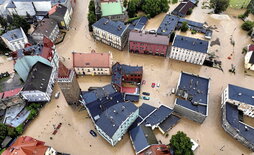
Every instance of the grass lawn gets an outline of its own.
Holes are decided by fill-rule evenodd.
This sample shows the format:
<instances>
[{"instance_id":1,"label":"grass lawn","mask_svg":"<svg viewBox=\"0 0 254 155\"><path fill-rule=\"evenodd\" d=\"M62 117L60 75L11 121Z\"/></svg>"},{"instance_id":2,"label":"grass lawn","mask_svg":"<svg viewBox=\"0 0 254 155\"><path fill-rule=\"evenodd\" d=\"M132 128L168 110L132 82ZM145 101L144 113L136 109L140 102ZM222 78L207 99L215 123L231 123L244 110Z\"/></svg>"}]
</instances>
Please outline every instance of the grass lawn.
<instances>
[{"instance_id":1,"label":"grass lawn","mask_svg":"<svg viewBox=\"0 0 254 155\"><path fill-rule=\"evenodd\" d=\"M251 0L230 0L230 7L234 8L238 8L238 9L242 8L246 8Z\"/></svg>"}]
</instances>

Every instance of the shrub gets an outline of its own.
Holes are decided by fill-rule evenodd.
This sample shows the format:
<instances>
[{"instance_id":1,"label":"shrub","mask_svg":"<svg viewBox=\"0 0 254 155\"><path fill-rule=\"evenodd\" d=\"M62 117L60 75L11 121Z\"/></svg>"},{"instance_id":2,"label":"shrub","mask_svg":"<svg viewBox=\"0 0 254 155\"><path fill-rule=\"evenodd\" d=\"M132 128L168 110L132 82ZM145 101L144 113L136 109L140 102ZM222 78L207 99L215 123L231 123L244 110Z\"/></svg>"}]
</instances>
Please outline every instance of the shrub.
<instances>
[{"instance_id":1,"label":"shrub","mask_svg":"<svg viewBox=\"0 0 254 155\"><path fill-rule=\"evenodd\" d=\"M21 135L24 131L24 124L23 123L21 124L17 127L15 129L18 135Z\"/></svg>"},{"instance_id":2,"label":"shrub","mask_svg":"<svg viewBox=\"0 0 254 155\"><path fill-rule=\"evenodd\" d=\"M248 31L249 31L253 28L254 24L252 21L247 21L243 23L241 27L243 30Z\"/></svg>"}]
</instances>

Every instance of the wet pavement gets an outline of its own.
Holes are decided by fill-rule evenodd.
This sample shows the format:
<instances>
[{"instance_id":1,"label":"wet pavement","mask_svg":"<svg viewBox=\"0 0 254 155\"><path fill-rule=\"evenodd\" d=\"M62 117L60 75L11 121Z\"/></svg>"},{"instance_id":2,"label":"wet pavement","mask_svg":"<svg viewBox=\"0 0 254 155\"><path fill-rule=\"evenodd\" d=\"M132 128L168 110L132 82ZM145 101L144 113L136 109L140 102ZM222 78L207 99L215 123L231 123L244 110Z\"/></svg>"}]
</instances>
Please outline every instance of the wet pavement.
<instances>
[{"instance_id":1,"label":"wet pavement","mask_svg":"<svg viewBox=\"0 0 254 155\"><path fill-rule=\"evenodd\" d=\"M170 131L167 138L157 131L155 132L158 140L160 140L164 143L169 143L170 137L180 130L185 132L191 138L195 140L199 143L200 147L196 150L195 154L200 155L231 155L252 154L249 150L227 134L221 127L220 97L222 92L229 83L252 89L254 89L254 77L244 74L244 55L242 54L242 48L252 42L246 32L242 31L240 27L242 21L234 17L245 11L239 10L228 9L225 16L214 16L206 14L212 10L201 9L202 0L199 2L199 6L193 10L193 14L186 18L202 22L206 22L210 25L216 25L217 29L213 35L212 41L219 38L221 46L215 45L209 49L215 53L222 62L223 72L217 69L200 66L168 59L162 57L132 54L127 52L127 48L121 52L117 50L99 42L95 42L88 31L86 18L88 2L87 0L79 0L77 3L73 16L71 25L72 29L68 32L63 43L57 45L57 50L60 56L68 67L72 67L72 51L81 52L89 52L93 49L97 52L105 52L112 51L114 62L118 62L133 65L142 65L144 68L144 74L143 78L147 83L141 87L141 91L151 92L151 100L147 101L142 100L136 105L138 106L143 102L153 105L157 107L161 104L165 104L173 108L175 96L169 94L170 90L177 86L178 79L181 71L197 74L211 78L211 86L209 102L209 115L203 124L199 124L186 119L181 119L179 123ZM123 140L114 147L110 146L102 137L98 136L95 138L88 132L94 128L91 120L85 117L89 114L85 111L80 112L72 109L67 104L62 94L59 99L54 99L43 108L39 115L28 128L24 134L42 140L59 151L69 153L75 155L91 154L96 155L102 154L109 155L113 154L130 155L134 153L128 134L124 136ZM79 77L78 80L83 91L86 90L91 86L102 86L107 84L112 80L110 76L91 76L87 77ZM157 29L166 14L163 13L150 20L145 30ZM62 122L62 126L56 135L52 135L54 130L53 125L55 126ZM228 72L232 64L236 65L236 75ZM150 88L153 82L160 83L160 88ZM191 35L189 31L186 35L203 38L200 34ZM234 47L230 42L230 37L236 42ZM56 84L55 93L60 89ZM176 5L170 7L171 11ZM231 60L227 59L230 55Z\"/></svg>"}]
</instances>

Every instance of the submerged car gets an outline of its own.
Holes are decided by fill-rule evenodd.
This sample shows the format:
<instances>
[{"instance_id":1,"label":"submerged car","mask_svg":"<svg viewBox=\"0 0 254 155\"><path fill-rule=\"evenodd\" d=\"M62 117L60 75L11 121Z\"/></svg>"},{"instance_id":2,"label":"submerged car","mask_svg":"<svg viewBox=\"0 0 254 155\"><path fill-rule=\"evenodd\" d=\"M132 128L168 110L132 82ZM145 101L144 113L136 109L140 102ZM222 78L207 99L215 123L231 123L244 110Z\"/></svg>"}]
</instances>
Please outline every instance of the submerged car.
<instances>
[{"instance_id":1,"label":"submerged car","mask_svg":"<svg viewBox=\"0 0 254 155\"><path fill-rule=\"evenodd\" d=\"M97 134L94 132L96 131L90 130L90 134L94 137L97 137Z\"/></svg>"},{"instance_id":2,"label":"submerged car","mask_svg":"<svg viewBox=\"0 0 254 155\"><path fill-rule=\"evenodd\" d=\"M155 83L152 83L151 87L154 88L155 87Z\"/></svg>"},{"instance_id":3,"label":"submerged car","mask_svg":"<svg viewBox=\"0 0 254 155\"><path fill-rule=\"evenodd\" d=\"M150 96L150 93L146 92L144 92L141 94L148 96Z\"/></svg>"},{"instance_id":4,"label":"submerged car","mask_svg":"<svg viewBox=\"0 0 254 155\"><path fill-rule=\"evenodd\" d=\"M141 97L144 99L142 100L150 100L150 97L146 96Z\"/></svg>"}]
</instances>

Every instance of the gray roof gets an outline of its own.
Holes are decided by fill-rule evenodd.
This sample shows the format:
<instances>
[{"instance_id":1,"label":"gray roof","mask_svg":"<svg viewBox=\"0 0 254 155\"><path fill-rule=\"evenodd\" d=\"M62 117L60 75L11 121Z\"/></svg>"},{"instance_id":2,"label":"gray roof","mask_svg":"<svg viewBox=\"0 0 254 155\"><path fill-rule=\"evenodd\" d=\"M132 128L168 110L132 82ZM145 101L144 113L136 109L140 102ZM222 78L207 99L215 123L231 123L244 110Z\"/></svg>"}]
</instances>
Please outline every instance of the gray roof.
<instances>
[{"instance_id":1,"label":"gray roof","mask_svg":"<svg viewBox=\"0 0 254 155\"><path fill-rule=\"evenodd\" d=\"M93 26L108 32L113 34L117 36L122 36L127 29L126 28L127 26L123 24L125 23L118 21L112 21L108 19L104 18L101 18L101 19L97 21L97 22L92 25Z\"/></svg>"},{"instance_id":2,"label":"gray roof","mask_svg":"<svg viewBox=\"0 0 254 155\"><path fill-rule=\"evenodd\" d=\"M165 120L173 111L173 110L163 105L160 106L160 107L153 112L150 116L146 118L145 123L146 125L151 126L157 126Z\"/></svg>"},{"instance_id":3,"label":"gray roof","mask_svg":"<svg viewBox=\"0 0 254 155\"><path fill-rule=\"evenodd\" d=\"M207 53L208 52L209 42L204 40L194 38L178 35L177 34L175 38L172 46L181 48L185 49L199 52L203 53Z\"/></svg>"},{"instance_id":4,"label":"gray roof","mask_svg":"<svg viewBox=\"0 0 254 155\"><path fill-rule=\"evenodd\" d=\"M180 119L178 116L171 114L170 116L159 125L160 131L161 129L164 133L168 131L176 125Z\"/></svg>"},{"instance_id":5,"label":"gray roof","mask_svg":"<svg viewBox=\"0 0 254 155\"><path fill-rule=\"evenodd\" d=\"M168 45L169 43L169 37L161 35L154 34L144 33L136 31L131 31L129 35L129 41L141 42L146 43L153 44Z\"/></svg>"},{"instance_id":6,"label":"gray roof","mask_svg":"<svg viewBox=\"0 0 254 155\"><path fill-rule=\"evenodd\" d=\"M96 125L104 132L110 137L112 137L115 133L120 126L121 128L122 123L127 119L128 119L130 115L134 113L134 112L139 109L132 103L130 102L122 102L112 106L106 110L100 115L100 120L99 118L97 122L96 120Z\"/></svg>"},{"instance_id":7,"label":"gray roof","mask_svg":"<svg viewBox=\"0 0 254 155\"><path fill-rule=\"evenodd\" d=\"M158 144L158 142L151 128L147 127L144 127L146 126L142 124L129 131L130 137L132 141L132 143L136 153L137 154L141 152L147 148L151 145L154 144Z\"/></svg>"},{"instance_id":8,"label":"gray roof","mask_svg":"<svg viewBox=\"0 0 254 155\"><path fill-rule=\"evenodd\" d=\"M49 17L54 16L65 18L64 17L67 11L67 7L66 7L61 4L60 4L56 7L56 11L50 15L49 16Z\"/></svg>"},{"instance_id":9,"label":"gray roof","mask_svg":"<svg viewBox=\"0 0 254 155\"><path fill-rule=\"evenodd\" d=\"M143 103L139 108L139 116L143 119L147 117L149 115L156 110L156 108L150 105Z\"/></svg>"},{"instance_id":10,"label":"gray roof","mask_svg":"<svg viewBox=\"0 0 254 155\"><path fill-rule=\"evenodd\" d=\"M228 86L229 92L229 99L230 99L241 102L252 105L254 106L254 90L249 89L233 85L229 84Z\"/></svg>"},{"instance_id":11,"label":"gray roof","mask_svg":"<svg viewBox=\"0 0 254 155\"><path fill-rule=\"evenodd\" d=\"M254 64L254 52L252 52L251 57L249 61L249 63Z\"/></svg>"},{"instance_id":12,"label":"gray roof","mask_svg":"<svg viewBox=\"0 0 254 155\"><path fill-rule=\"evenodd\" d=\"M62 4L66 2L66 1L70 1L68 0L51 0L51 2L52 6L58 4Z\"/></svg>"},{"instance_id":13,"label":"gray roof","mask_svg":"<svg viewBox=\"0 0 254 155\"><path fill-rule=\"evenodd\" d=\"M44 18L38 25L35 29L33 33L32 32L32 36L34 33L40 33L48 37L49 37L52 32L57 25L57 22L55 20L47 18Z\"/></svg>"},{"instance_id":14,"label":"gray roof","mask_svg":"<svg viewBox=\"0 0 254 155\"><path fill-rule=\"evenodd\" d=\"M12 30L8 31L1 36L9 41L11 41L24 38L25 36L24 37L21 29L23 28L19 28Z\"/></svg>"},{"instance_id":15,"label":"gray roof","mask_svg":"<svg viewBox=\"0 0 254 155\"><path fill-rule=\"evenodd\" d=\"M169 35L174 31L175 31L176 28L179 20L179 17L172 15L167 14L164 18L162 22L157 30L157 34L164 35Z\"/></svg>"},{"instance_id":16,"label":"gray roof","mask_svg":"<svg viewBox=\"0 0 254 155\"><path fill-rule=\"evenodd\" d=\"M40 62L37 62L31 69L28 76L23 88L22 91L27 91L38 90L44 92L46 92L51 75L52 71L52 67L49 66Z\"/></svg>"},{"instance_id":17,"label":"gray roof","mask_svg":"<svg viewBox=\"0 0 254 155\"><path fill-rule=\"evenodd\" d=\"M209 85L210 79L205 78L190 74L184 73L182 71L180 78L181 78L179 82L176 95L180 97L176 99L176 104L180 105L184 107L193 111L195 111L204 115L208 114L207 113L208 99ZM199 103L203 105L197 105L193 103ZM187 95L187 99L184 99L184 96Z\"/></svg>"}]
</instances>

